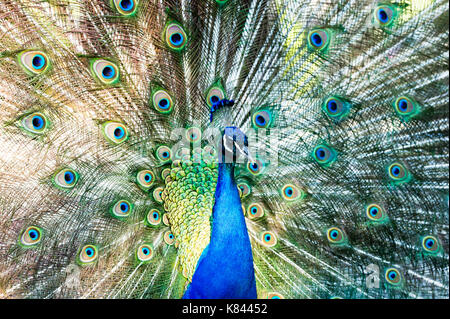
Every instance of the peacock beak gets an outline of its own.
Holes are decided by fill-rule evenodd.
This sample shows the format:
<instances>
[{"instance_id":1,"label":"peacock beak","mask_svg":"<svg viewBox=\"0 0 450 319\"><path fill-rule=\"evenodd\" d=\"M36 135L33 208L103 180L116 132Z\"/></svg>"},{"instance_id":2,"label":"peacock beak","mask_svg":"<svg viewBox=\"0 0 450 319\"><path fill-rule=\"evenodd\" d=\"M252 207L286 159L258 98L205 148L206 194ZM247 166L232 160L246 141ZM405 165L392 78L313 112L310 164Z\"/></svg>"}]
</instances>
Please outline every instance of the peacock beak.
<instances>
[{"instance_id":1,"label":"peacock beak","mask_svg":"<svg viewBox=\"0 0 450 319\"><path fill-rule=\"evenodd\" d=\"M235 127L226 127L223 134L222 143L222 156L218 157L223 159L225 163L242 163L246 161L246 160L251 161L253 158L250 153L248 145L248 141L247 137L239 128Z\"/></svg>"}]
</instances>

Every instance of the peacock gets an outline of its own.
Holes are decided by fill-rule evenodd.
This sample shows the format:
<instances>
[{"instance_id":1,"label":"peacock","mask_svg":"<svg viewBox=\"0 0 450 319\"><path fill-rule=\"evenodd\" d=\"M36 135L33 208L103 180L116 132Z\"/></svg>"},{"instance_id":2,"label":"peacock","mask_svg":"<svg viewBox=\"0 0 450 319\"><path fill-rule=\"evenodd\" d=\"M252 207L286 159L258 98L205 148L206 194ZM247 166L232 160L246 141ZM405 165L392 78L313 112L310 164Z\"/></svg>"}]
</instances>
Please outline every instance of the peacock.
<instances>
[{"instance_id":1,"label":"peacock","mask_svg":"<svg viewBox=\"0 0 450 319\"><path fill-rule=\"evenodd\" d=\"M0 0L0 298L84 298L286 299L449 298L449 3L444 0Z\"/></svg>"}]
</instances>

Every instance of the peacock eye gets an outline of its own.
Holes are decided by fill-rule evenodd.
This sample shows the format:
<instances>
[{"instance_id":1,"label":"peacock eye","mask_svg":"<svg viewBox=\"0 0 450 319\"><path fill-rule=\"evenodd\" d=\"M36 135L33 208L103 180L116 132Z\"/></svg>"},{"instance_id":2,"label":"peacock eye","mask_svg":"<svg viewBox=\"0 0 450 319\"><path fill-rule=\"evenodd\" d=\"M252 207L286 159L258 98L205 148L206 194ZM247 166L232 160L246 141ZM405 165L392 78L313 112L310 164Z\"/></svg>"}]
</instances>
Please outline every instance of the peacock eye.
<instances>
[{"instance_id":1,"label":"peacock eye","mask_svg":"<svg viewBox=\"0 0 450 319\"><path fill-rule=\"evenodd\" d=\"M215 157L217 154L217 152L214 146L210 146L208 145L204 147L203 151L211 156Z\"/></svg>"},{"instance_id":2,"label":"peacock eye","mask_svg":"<svg viewBox=\"0 0 450 319\"><path fill-rule=\"evenodd\" d=\"M137 248L136 255L137 259L142 262L148 262L153 256L153 249L151 245L149 244L142 244Z\"/></svg>"},{"instance_id":3,"label":"peacock eye","mask_svg":"<svg viewBox=\"0 0 450 319\"><path fill-rule=\"evenodd\" d=\"M170 231L166 231L164 235L164 242L165 240L166 244L171 245L174 243L175 239L175 238L172 232Z\"/></svg>"},{"instance_id":4,"label":"peacock eye","mask_svg":"<svg viewBox=\"0 0 450 319\"><path fill-rule=\"evenodd\" d=\"M166 146L159 146L156 151L156 157L162 162L167 162L171 160L172 156L172 152L170 148Z\"/></svg>"},{"instance_id":5,"label":"peacock eye","mask_svg":"<svg viewBox=\"0 0 450 319\"><path fill-rule=\"evenodd\" d=\"M163 214L161 219L162 219L163 224L167 226L171 225L170 224L168 217L168 214Z\"/></svg>"},{"instance_id":6,"label":"peacock eye","mask_svg":"<svg viewBox=\"0 0 450 319\"><path fill-rule=\"evenodd\" d=\"M150 188L154 182L155 178L154 174L152 171L148 170L141 170L143 171L139 171L136 176L136 181L139 186L146 190Z\"/></svg>"},{"instance_id":7,"label":"peacock eye","mask_svg":"<svg viewBox=\"0 0 450 319\"><path fill-rule=\"evenodd\" d=\"M272 113L268 110L260 110L262 111L255 112L252 117L252 123L255 128L268 128L272 123Z\"/></svg>"},{"instance_id":8,"label":"peacock eye","mask_svg":"<svg viewBox=\"0 0 450 319\"><path fill-rule=\"evenodd\" d=\"M161 213L156 209L152 209L147 213L146 220L146 224L149 226L158 226L161 222L162 218L161 217Z\"/></svg>"},{"instance_id":9,"label":"peacock eye","mask_svg":"<svg viewBox=\"0 0 450 319\"><path fill-rule=\"evenodd\" d=\"M338 100L333 98L327 101L327 109L329 112L329 113L334 115L339 113L342 107L342 103Z\"/></svg>"},{"instance_id":10,"label":"peacock eye","mask_svg":"<svg viewBox=\"0 0 450 319\"><path fill-rule=\"evenodd\" d=\"M400 117L407 121L408 120L416 115L420 112L420 108L418 104L413 100L411 98L404 96L400 96L395 100L393 105L396 112Z\"/></svg>"},{"instance_id":11,"label":"peacock eye","mask_svg":"<svg viewBox=\"0 0 450 319\"><path fill-rule=\"evenodd\" d=\"M320 51L328 47L330 38L328 33L326 30L320 29L316 29L311 31L310 31L308 35L308 43L310 48Z\"/></svg>"},{"instance_id":12,"label":"peacock eye","mask_svg":"<svg viewBox=\"0 0 450 319\"><path fill-rule=\"evenodd\" d=\"M207 92L205 98L207 104L210 108L214 105L222 100L226 99L226 93L219 81L218 81L210 87Z\"/></svg>"},{"instance_id":13,"label":"peacock eye","mask_svg":"<svg viewBox=\"0 0 450 319\"><path fill-rule=\"evenodd\" d=\"M294 185L292 184L287 184L282 187L281 192L282 197L287 201L295 201L299 199L303 198L303 191Z\"/></svg>"},{"instance_id":14,"label":"peacock eye","mask_svg":"<svg viewBox=\"0 0 450 319\"><path fill-rule=\"evenodd\" d=\"M422 246L425 251L426 252L432 254L437 254L440 250L440 244L437 238L433 236L425 236L422 240Z\"/></svg>"},{"instance_id":15,"label":"peacock eye","mask_svg":"<svg viewBox=\"0 0 450 319\"><path fill-rule=\"evenodd\" d=\"M395 162L388 167L388 173L389 177L393 182L398 184L406 182L408 182L411 178L408 170L401 164L397 162Z\"/></svg>"},{"instance_id":16,"label":"peacock eye","mask_svg":"<svg viewBox=\"0 0 450 319\"><path fill-rule=\"evenodd\" d=\"M81 250L79 254L79 260L81 263L82 264L89 264L95 262L98 256L98 250L96 246L92 245L85 245Z\"/></svg>"},{"instance_id":17,"label":"peacock eye","mask_svg":"<svg viewBox=\"0 0 450 319\"><path fill-rule=\"evenodd\" d=\"M332 227L327 230L327 238L330 243L335 244L339 244L344 242L345 240L345 236L344 232L340 229L336 227Z\"/></svg>"},{"instance_id":18,"label":"peacock eye","mask_svg":"<svg viewBox=\"0 0 450 319\"><path fill-rule=\"evenodd\" d=\"M26 116L21 120L21 127L27 131L28 132L35 134L43 134L49 126L48 121L45 115L41 113L37 112Z\"/></svg>"},{"instance_id":19,"label":"peacock eye","mask_svg":"<svg viewBox=\"0 0 450 319\"><path fill-rule=\"evenodd\" d=\"M375 10L375 18L379 25L384 26L389 26L393 21L395 17L397 9L393 6L387 5L379 5Z\"/></svg>"},{"instance_id":20,"label":"peacock eye","mask_svg":"<svg viewBox=\"0 0 450 319\"><path fill-rule=\"evenodd\" d=\"M402 276L398 270L394 268L390 268L386 270L385 274L385 278L388 283L394 286L399 286L402 282Z\"/></svg>"},{"instance_id":21,"label":"peacock eye","mask_svg":"<svg viewBox=\"0 0 450 319\"><path fill-rule=\"evenodd\" d=\"M55 174L53 178L53 181L55 184L57 186L64 189L68 189L73 188L76 184L78 180L79 176L78 175L74 170L67 168L68 169L63 169Z\"/></svg>"},{"instance_id":22,"label":"peacock eye","mask_svg":"<svg viewBox=\"0 0 450 319\"><path fill-rule=\"evenodd\" d=\"M166 43L169 47L171 49L175 51L180 51L186 46L187 42L187 36L184 30L180 24L176 22L172 22L167 25L165 29L165 39Z\"/></svg>"},{"instance_id":23,"label":"peacock eye","mask_svg":"<svg viewBox=\"0 0 450 319\"><path fill-rule=\"evenodd\" d=\"M33 246L37 244L41 241L42 235L42 230L39 228L35 226L30 226L23 231L21 236L20 239L20 244L24 247L28 247Z\"/></svg>"},{"instance_id":24,"label":"peacock eye","mask_svg":"<svg viewBox=\"0 0 450 319\"><path fill-rule=\"evenodd\" d=\"M267 298L268 299L284 299L284 296L279 293L275 292L270 292L272 293L268 293Z\"/></svg>"},{"instance_id":25,"label":"peacock eye","mask_svg":"<svg viewBox=\"0 0 450 319\"><path fill-rule=\"evenodd\" d=\"M262 242L264 246L268 247L272 247L276 245L277 243L277 238L274 233L273 233L269 231L264 231L266 232L262 232L260 236Z\"/></svg>"},{"instance_id":26,"label":"peacock eye","mask_svg":"<svg viewBox=\"0 0 450 319\"><path fill-rule=\"evenodd\" d=\"M153 197L156 202L161 203L163 202L162 197L163 187L158 187L154 189L153 193Z\"/></svg>"},{"instance_id":27,"label":"peacock eye","mask_svg":"<svg viewBox=\"0 0 450 319\"><path fill-rule=\"evenodd\" d=\"M387 217L384 209L380 206L376 204L371 204L366 207L366 214L370 221L378 222L378 223L386 220Z\"/></svg>"},{"instance_id":28,"label":"peacock eye","mask_svg":"<svg viewBox=\"0 0 450 319\"><path fill-rule=\"evenodd\" d=\"M336 160L336 154L335 150L330 147L326 145L320 145L316 146L313 151L313 157L319 165L327 166L329 165Z\"/></svg>"},{"instance_id":29,"label":"peacock eye","mask_svg":"<svg viewBox=\"0 0 450 319\"><path fill-rule=\"evenodd\" d=\"M27 73L30 75L36 75L41 74L48 70L50 66L50 60L44 52L40 51L29 50L25 50L18 54L18 59L19 63L25 71Z\"/></svg>"},{"instance_id":30,"label":"peacock eye","mask_svg":"<svg viewBox=\"0 0 450 319\"><path fill-rule=\"evenodd\" d=\"M102 59L93 59L91 62L91 69L96 78L102 83L108 85L116 84L119 80L119 69L113 62Z\"/></svg>"},{"instance_id":31,"label":"peacock eye","mask_svg":"<svg viewBox=\"0 0 450 319\"><path fill-rule=\"evenodd\" d=\"M394 165L390 168L390 172L393 178L401 178L404 174L404 172L400 165Z\"/></svg>"},{"instance_id":32,"label":"peacock eye","mask_svg":"<svg viewBox=\"0 0 450 319\"><path fill-rule=\"evenodd\" d=\"M122 15L127 16L131 16L135 14L137 9L138 4L138 0L113 0L114 5L117 11Z\"/></svg>"},{"instance_id":33,"label":"peacock eye","mask_svg":"<svg viewBox=\"0 0 450 319\"><path fill-rule=\"evenodd\" d=\"M200 141L201 139L202 134L200 129L196 127L191 127L186 130L186 138L189 142L194 143Z\"/></svg>"},{"instance_id":34,"label":"peacock eye","mask_svg":"<svg viewBox=\"0 0 450 319\"><path fill-rule=\"evenodd\" d=\"M250 194L251 190L251 187L246 183L240 183L237 185L240 191L241 197L245 197Z\"/></svg>"},{"instance_id":35,"label":"peacock eye","mask_svg":"<svg viewBox=\"0 0 450 319\"><path fill-rule=\"evenodd\" d=\"M108 121L109 122L105 122L102 126L103 133L106 139L112 144L113 144L117 145L122 143L128 139L128 132L126 127L122 124L121 123Z\"/></svg>"},{"instance_id":36,"label":"peacock eye","mask_svg":"<svg viewBox=\"0 0 450 319\"><path fill-rule=\"evenodd\" d=\"M174 104L172 97L164 90L160 89L153 93L152 98L152 103L155 110L163 114L168 114L172 112Z\"/></svg>"},{"instance_id":37,"label":"peacock eye","mask_svg":"<svg viewBox=\"0 0 450 319\"><path fill-rule=\"evenodd\" d=\"M111 208L111 212L113 216L119 218L123 218L127 217L131 214L132 208L132 206L128 201L124 200L120 200Z\"/></svg>"},{"instance_id":38,"label":"peacock eye","mask_svg":"<svg viewBox=\"0 0 450 319\"><path fill-rule=\"evenodd\" d=\"M170 168L166 168L162 170L161 173L161 177L164 181L170 174L171 170Z\"/></svg>"},{"instance_id":39,"label":"peacock eye","mask_svg":"<svg viewBox=\"0 0 450 319\"><path fill-rule=\"evenodd\" d=\"M250 204L247 209L247 216L251 219L255 219L264 216L264 209L261 204L257 203L252 203L254 204Z\"/></svg>"},{"instance_id":40,"label":"peacock eye","mask_svg":"<svg viewBox=\"0 0 450 319\"><path fill-rule=\"evenodd\" d=\"M255 175L259 175L262 172L263 166L261 162L262 161L256 160L253 162L248 162L247 164L247 168L251 174Z\"/></svg>"},{"instance_id":41,"label":"peacock eye","mask_svg":"<svg viewBox=\"0 0 450 319\"><path fill-rule=\"evenodd\" d=\"M326 99L323 104L322 108L325 113L331 118L335 120L340 120L344 118L349 113L351 106L351 104L345 100L339 97L335 96Z\"/></svg>"}]
</instances>

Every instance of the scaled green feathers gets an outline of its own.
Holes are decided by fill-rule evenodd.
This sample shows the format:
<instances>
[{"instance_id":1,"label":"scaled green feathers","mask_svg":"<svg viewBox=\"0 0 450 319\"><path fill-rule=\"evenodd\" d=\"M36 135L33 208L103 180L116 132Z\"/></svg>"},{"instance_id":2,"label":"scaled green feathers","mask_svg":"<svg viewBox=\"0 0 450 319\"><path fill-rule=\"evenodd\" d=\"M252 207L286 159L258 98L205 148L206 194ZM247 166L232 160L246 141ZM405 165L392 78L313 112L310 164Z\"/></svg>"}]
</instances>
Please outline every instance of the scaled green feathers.
<instances>
[{"instance_id":1,"label":"scaled green feathers","mask_svg":"<svg viewBox=\"0 0 450 319\"><path fill-rule=\"evenodd\" d=\"M250 157L236 164L235 177L251 242L258 298L449 298L449 275L449 177L448 2L443 0L359 1L242 0L48 0L2 0L0 10L0 298L180 298L192 279L200 257L210 241L223 126L237 126L248 138ZM219 122L211 123L212 110L223 114ZM232 108L219 106L222 100L234 100Z\"/></svg>"}]
</instances>

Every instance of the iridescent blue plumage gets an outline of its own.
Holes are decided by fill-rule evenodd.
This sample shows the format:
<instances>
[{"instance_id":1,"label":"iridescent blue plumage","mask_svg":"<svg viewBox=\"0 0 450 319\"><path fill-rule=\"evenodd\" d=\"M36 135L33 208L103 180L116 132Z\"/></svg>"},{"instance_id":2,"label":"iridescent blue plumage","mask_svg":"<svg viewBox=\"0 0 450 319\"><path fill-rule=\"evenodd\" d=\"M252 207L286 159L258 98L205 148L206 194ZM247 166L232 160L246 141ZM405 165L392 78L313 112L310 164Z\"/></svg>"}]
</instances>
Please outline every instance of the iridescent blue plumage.
<instances>
[{"instance_id":1,"label":"iridescent blue plumage","mask_svg":"<svg viewBox=\"0 0 450 319\"><path fill-rule=\"evenodd\" d=\"M234 164L219 163L219 175L215 195L215 204L213 209L211 241L209 245L204 251L199 261L191 283L188 288L183 298L240 299L249 299L257 297L252 255L252 251L246 225L239 194L234 177Z\"/></svg>"},{"instance_id":2,"label":"iridescent blue plumage","mask_svg":"<svg viewBox=\"0 0 450 319\"><path fill-rule=\"evenodd\" d=\"M448 298L449 251L448 202L449 187L448 4L447 0L349 0L329 1L265 0L56 0L48 1L2 0L0 10L0 298Z\"/></svg>"}]
</instances>

